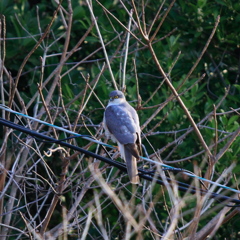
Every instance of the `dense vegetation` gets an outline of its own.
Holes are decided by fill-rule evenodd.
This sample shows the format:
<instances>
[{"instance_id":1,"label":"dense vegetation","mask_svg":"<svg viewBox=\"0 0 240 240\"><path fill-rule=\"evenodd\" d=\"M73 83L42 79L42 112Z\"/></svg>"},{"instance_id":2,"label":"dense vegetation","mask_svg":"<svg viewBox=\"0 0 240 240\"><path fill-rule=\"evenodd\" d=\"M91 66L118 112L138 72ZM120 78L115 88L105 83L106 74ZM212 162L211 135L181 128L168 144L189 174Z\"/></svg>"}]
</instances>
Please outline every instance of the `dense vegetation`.
<instances>
[{"instance_id":1,"label":"dense vegetation","mask_svg":"<svg viewBox=\"0 0 240 240\"><path fill-rule=\"evenodd\" d=\"M240 3L233 0L151 1L93 1L87 0L67 1L27 0L14 1L2 0L0 4L1 21L0 30L0 74L1 104L30 116L84 135L90 135L101 141L106 141L101 123L109 92L116 88L123 89L126 85L126 98L138 111L142 128L143 155L155 161L193 172L197 175L236 189L239 183L240 128L239 124L240 90L239 80L240 72ZM51 142L45 142L1 125L0 169L0 239L205 239L209 236L215 239L238 239L240 231L238 208L230 208L225 204L208 198L177 191L176 184L165 187L142 179L142 186L132 187L126 174L116 168L92 158ZM141 160L138 166L148 171L156 171L157 176L166 176L188 184L238 199L238 195L208 183L203 184L182 173L163 171L147 160ZM63 139L71 135L45 125L1 110L1 117L54 138ZM102 147L85 139L75 138L66 141L108 158ZM108 154L117 161L121 161L117 151L107 148ZM111 70L106 60L106 54L110 62ZM131 13L133 17L129 28L129 21ZM127 54L126 71L124 67ZM103 46L107 49L104 55Z\"/></svg>"}]
</instances>

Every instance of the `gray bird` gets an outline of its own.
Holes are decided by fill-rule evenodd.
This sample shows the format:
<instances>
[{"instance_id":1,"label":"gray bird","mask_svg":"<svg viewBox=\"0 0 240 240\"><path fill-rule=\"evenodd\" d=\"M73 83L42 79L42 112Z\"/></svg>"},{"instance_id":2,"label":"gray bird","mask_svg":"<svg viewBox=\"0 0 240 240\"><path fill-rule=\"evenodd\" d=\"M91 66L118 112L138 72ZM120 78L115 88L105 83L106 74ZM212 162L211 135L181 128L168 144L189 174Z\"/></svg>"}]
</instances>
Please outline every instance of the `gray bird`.
<instances>
[{"instance_id":1,"label":"gray bird","mask_svg":"<svg viewBox=\"0 0 240 240\"><path fill-rule=\"evenodd\" d=\"M138 115L136 111L126 100L124 95L122 91L115 90L110 93L110 98L109 103L106 108L104 115L103 124L105 131L106 136L112 139L113 142L117 142L118 144L121 156L126 162L127 170L131 183L135 184L139 183L138 171L136 162L139 158L139 152L141 152L141 141L140 132L139 119Z\"/></svg>"}]
</instances>

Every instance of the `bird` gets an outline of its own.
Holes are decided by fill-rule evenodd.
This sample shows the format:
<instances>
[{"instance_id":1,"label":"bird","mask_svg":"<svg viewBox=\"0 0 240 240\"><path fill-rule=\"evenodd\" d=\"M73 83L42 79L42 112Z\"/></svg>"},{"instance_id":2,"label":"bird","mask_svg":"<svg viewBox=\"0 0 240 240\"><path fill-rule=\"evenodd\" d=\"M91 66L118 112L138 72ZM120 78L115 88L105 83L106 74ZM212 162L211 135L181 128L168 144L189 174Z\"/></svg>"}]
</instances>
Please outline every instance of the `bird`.
<instances>
[{"instance_id":1,"label":"bird","mask_svg":"<svg viewBox=\"0 0 240 240\"><path fill-rule=\"evenodd\" d=\"M103 125L105 132L106 137L111 139L113 142L117 142L120 151L121 157L125 160L128 174L131 184L140 184L138 173L137 164L137 160L139 160L141 151L141 131L139 123L139 117L135 109L127 102L125 97L122 91L114 90L109 95L110 99L108 104L104 112Z\"/></svg>"}]
</instances>

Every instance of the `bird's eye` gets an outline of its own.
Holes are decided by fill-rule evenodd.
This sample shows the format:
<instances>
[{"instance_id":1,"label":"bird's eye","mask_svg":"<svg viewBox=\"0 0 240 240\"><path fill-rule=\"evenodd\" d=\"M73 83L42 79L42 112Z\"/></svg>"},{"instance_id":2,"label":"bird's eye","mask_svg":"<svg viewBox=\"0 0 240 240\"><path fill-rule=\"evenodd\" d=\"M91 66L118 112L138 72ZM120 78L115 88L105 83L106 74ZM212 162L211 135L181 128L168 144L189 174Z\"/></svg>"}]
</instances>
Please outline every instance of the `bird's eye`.
<instances>
[{"instance_id":1,"label":"bird's eye","mask_svg":"<svg viewBox=\"0 0 240 240\"><path fill-rule=\"evenodd\" d=\"M119 97L117 95L113 97L116 99Z\"/></svg>"}]
</instances>

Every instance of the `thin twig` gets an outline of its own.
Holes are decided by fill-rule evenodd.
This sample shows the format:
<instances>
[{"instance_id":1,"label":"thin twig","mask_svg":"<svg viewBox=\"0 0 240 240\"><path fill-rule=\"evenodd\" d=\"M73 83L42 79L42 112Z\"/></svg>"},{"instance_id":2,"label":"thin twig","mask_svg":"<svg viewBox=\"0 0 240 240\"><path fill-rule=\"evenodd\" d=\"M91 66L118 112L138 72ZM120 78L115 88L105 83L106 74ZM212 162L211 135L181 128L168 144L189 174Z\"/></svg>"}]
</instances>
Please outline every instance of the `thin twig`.
<instances>
[{"instance_id":1,"label":"thin twig","mask_svg":"<svg viewBox=\"0 0 240 240\"><path fill-rule=\"evenodd\" d=\"M25 65L30 57L34 52L40 45L41 43L45 38L48 34L55 19L60 8L61 4L60 2L57 8L54 12L53 16L44 33L33 48L31 50L24 59L19 69L17 76L15 80L15 84L13 89L10 95L10 97L8 107L11 108L12 104L16 89L17 89L18 83L22 72Z\"/></svg>"},{"instance_id":2,"label":"thin twig","mask_svg":"<svg viewBox=\"0 0 240 240\"><path fill-rule=\"evenodd\" d=\"M117 91L118 88L113 74L111 67L108 56L105 46L100 30L98 26L97 20L93 12L93 10L92 6L89 1L90 0L86 0L87 4L93 20L95 24L96 29L98 33L98 34L102 47L105 57L106 61L110 74L114 87Z\"/></svg>"},{"instance_id":3,"label":"thin twig","mask_svg":"<svg viewBox=\"0 0 240 240\"><path fill-rule=\"evenodd\" d=\"M197 60L196 60L194 64L187 75L186 76L182 83L177 87L177 92L189 78L196 67L202 58L208 47L216 31L220 21L220 15L219 15L216 20L215 23L214 27L204 47L200 55Z\"/></svg>"},{"instance_id":4,"label":"thin twig","mask_svg":"<svg viewBox=\"0 0 240 240\"><path fill-rule=\"evenodd\" d=\"M128 27L129 32L128 30L127 34L124 52L125 52L123 67L123 71L122 84L121 89L124 89L125 88L126 76L126 71L127 59L128 55L129 43L130 35L132 20L132 16L133 12L131 9L130 14L129 22Z\"/></svg>"},{"instance_id":5,"label":"thin twig","mask_svg":"<svg viewBox=\"0 0 240 240\"><path fill-rule=\"evenodd\" d=\"M161 27L167 16L169 12L173 6L176 0L173 0L169 6L162 19L157 27L155 31L151 37L149 41L150 44L155 38Z\"/></svg>"},{"instance_id":6,"label":"thin twig","mask_svg":"<svg viewBox=\"0 0 240 240\"><path fill-rule=\"evenodd\" d=\"M202 145L208 154L209 158L213 158L213 156L203 138L191 115L181 98L179 96L176 90L167 76L161 66L154 51L150 42L149 43L149 49L152 55L156 65L158 69L164 77L166 82L173 94L176 98L183 109L188 118L196 133Z\"/></svg>"},{"instance_id":7,"label":"thin twig","mask_svg":"<svg viewBox=\"0 0 240 240\"><path fill-rule=\"evenodd\" d=\"M140 20L136 6L134 0L131 0L135 15L136 15L137 20L138 28L141 34L145 40L148 40L148 36L146 35L145 34L142 28Z\"/></svg>"},{"instance_id":8,"label":"thin twig","mask_svg":"<svg viewBox=\"0 0 240 240\"><path fill-rule=\"evenodd\" d=\"M148 34L147 32L148 36L152 33L151 32L153 27L155 23L159 17L160 12L164 4L165 4L165 0L163 0L159 8L158 9L157 13L156 13L154 18L148 30Z\"/></svg>"},{"instance_id":9,"label":"thin twig","mask_svg":"<svg viewBox=\"0 0 240 240\"><path fill-rule=\"evenodd\" d=\"M83 42L92 29L94 25L94 23L91 24L91 25L82 37L74 47L71 51L69 51L66 57L65 61L67 61L72 55L79 47ZM44 88L52 78L53 77L54 77L59 70L64 64L64 62L62 63L57 65L57 66L51 73L45 81L43 82L42 87ZM31 99L26 106L27 110L30 107L36 98L38 94L39 93L35 93ZM84 61L100 50L102 49L100 48L98 49L74 66L76 67L82 63L82 61ZM66 73L62 75L63 78L67 73L68 75L68 70ZM73 68L69 70L69 71L73 69L75 68ZM39 116L41 116L40 114Z\"/></svg>"},{"instance_id":10,"label":"thin twig","mask_svg":"<svg viewBox=\"0 0 240 240\"><path fill-rule=\"evenodd\" d=\"M219 152L216 156L216 161L218 161L225 153L230 147L236 138L239 136L240 132L240 128L238 128L232 135L232 136L229 140L225 145Z\"/></svg>"},{"instance_id":11,"label":"thin twig","mask_svg":"<svg viewBox=\"0 0 240 240\"><path fill-rule=\"evenodd\" d=\"M216 107L217 106L213 105L214 109L213 113L215 125L215 141L214 139L215 142L214 155L216 159L217 152L217 148L218 144L217 146L218 140L218 133L217 128L218 130L218 124L216 114Z\"/></svg>"},{"instance_id":12,"label":"thin twig","mask_svg":"<svg viewBox=\"0 0 240 240\"><path fill-rule=\"evenodd\" d=\"M128 28L117 19L111 12L107 9L97 0L95 1L109 14L123 27L127 32L128 30ZM145 44L138 38L137 38L135 34L132 33L134 32L130 32L131 35L139 42L144 46L146 46L146 44Z\"/></svg>"}]
</instances>

